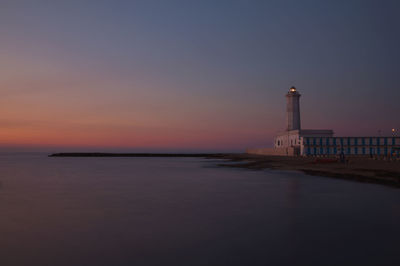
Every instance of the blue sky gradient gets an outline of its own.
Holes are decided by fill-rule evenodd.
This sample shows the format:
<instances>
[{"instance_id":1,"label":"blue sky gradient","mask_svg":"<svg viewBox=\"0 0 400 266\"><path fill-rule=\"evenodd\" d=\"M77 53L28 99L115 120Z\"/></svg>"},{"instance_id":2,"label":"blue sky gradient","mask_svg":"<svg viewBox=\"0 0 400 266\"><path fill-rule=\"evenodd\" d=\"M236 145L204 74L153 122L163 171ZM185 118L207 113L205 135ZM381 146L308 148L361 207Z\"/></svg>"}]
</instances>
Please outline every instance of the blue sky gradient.
<instances>
[{"instance_id":1,"label":"blue sky gradient","mask_svg":"<svg viewBox=\"0 0 400 266\"><path fill-rule=\"evenodd\" d=\"M400 1L234 1L36 1L0 0L0 126L4 132L0 137L0 146L32 146L120 147L136 149L182 150L187 149L241 150L254 146L269 146L275 133L285 128L285 102L284 95L290 86L296 86L301 94L302 126L308 128L333 128L338 135L365 135L390 134L391 127L400 129L399 106L400 93L397 85L400 74L400 25L397 14L400 9Z\"/></svg>"}]
</instances>

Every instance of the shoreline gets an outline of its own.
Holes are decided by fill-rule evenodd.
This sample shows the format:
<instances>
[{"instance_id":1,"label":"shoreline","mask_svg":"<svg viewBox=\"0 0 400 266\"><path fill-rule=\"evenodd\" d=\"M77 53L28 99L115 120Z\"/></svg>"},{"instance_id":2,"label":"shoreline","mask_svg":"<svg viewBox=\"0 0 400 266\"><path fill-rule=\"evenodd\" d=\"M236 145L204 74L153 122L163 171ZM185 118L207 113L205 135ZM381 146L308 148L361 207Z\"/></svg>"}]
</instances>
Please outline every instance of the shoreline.
<instances>
[{"instance_id":1,"label":"shoreline","mask_svg":"<svg viewBox=\"0 0 400 266\"><path fill-rule=\"evenodd\" d=\"M385 185L393 187L400 188L400 161L395 162L380 160L374 160L369 158L349 157L348 163L342 163L330 160L331 161L318 160L318 158L308 157L269 156L240 153L81 153L76 152L72 153L58 153L47 155L50 157L163 157L178 158L191 157L211 159L223 159L230 163L220 163L217 165L222 167L241 168L255 170L271 169L274 170L286 170L299 171L309 175L328 177L367 183L371 183Z\"/></svg>"},{"instance_id":2,"label":"shoreline","mask_svg":"<svg viewBox=\"0 0 400 266\"><path fill-rule=\"evenodd\" d=\"M210 158L226 159L231 163L227 164L222 163L217 165L224 167L230 167L257 170L269 169L274 170L282 170L299 171L309 175L320 176L367 183L371 183L385 185L393 187L400 188L400 162L394 162L379 160L374 160L367 158L350 157L347 164L333 161L327 162L316 160L318 158L306 157L269 156L246 154L228 154L226 155L214 156Z\"/></svg>"}]
</instances>

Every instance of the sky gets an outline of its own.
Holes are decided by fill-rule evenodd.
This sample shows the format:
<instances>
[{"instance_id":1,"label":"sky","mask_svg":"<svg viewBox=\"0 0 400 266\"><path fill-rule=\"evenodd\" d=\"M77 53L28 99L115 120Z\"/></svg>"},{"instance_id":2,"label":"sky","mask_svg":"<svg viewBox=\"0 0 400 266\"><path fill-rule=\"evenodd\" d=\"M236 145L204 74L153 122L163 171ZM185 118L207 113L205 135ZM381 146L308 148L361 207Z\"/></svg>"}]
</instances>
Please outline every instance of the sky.
<instances>
[{"instance_id":1,"label":"sky","mask_svg":"<svg viewBox=\"0 0 400 266\"><path fill-rule=\"evenodd\" d=\"M285 128L285 95L291 86L295 86L302 95L301 100L302 127L310 129L333 129L338 136L389 135L392 128L400 129L400 90L398 86L400 74L400 23L398 17L400 2L396 0L336 0L300 1L216 0L208 1L176 0L110 1L94 0L43 1L39 0L0 0L0 149L96 150L163 151L242 151L249 147L267 147L272 145L274 135Z\"/></svg>"}]
</instances>

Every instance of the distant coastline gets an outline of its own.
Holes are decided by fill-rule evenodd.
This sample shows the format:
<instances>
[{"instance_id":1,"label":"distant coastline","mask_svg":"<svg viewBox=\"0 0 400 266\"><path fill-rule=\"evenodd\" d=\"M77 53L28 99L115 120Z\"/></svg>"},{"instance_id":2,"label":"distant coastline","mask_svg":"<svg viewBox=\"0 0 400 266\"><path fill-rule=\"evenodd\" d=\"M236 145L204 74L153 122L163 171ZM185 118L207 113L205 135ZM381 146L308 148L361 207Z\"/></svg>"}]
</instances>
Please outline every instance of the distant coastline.
<instances>
[{"instance_id":1,"label":"distant coastline","mask_svg":"<svg viewBox=\"0 0 400 266\"><path fill-rule=\"evenodd\" d=\"M108 153L86 152L73 152L71 153L58 153L50 154L49 157L205 157L222 156L226 156L223 154L201 153Z\"/></svg>"},{"instance_id":2,"label":"distant coastline","mask_svg":"<svg viewBox=\"0 0 400 266\"><path fill-rule=\"evenodd\" d=\"M306 174L311 175L330 177L368 183L380 184L400 188L400 161L395 162L380 160L373 160L369 158L352 157L346 164L333 161L326 162L314 157L297 157L275 156L269 156L245 154L211 153L95 153L75 152L73 153L58 153L50 154L49 157L172 157L178 158L181 157L193 157L211 159L223 159L230 163L220 163L219 166L224 167L229 167L242 168L256 170L271 169L300 171Z\"/></svg>"}]
</instances>

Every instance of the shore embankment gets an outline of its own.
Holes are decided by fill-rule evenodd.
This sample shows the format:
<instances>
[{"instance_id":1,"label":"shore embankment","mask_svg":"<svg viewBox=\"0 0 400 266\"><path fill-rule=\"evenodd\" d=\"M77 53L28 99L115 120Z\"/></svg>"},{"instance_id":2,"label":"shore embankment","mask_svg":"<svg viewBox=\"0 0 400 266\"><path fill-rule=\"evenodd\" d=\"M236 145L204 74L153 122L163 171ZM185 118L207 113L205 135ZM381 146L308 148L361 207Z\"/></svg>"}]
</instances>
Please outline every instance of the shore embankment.
<instances>
[{"instance_id":1,"label":"shore embankment","mask_svg":"<svg viewBox=\"0 0 400 266\"><path fill-rule=\"evenodd\" d=\"M330 177L351 180L362 182L381 184L400 188L400 161L396 161L376 160L364 157L351 157L346 160L346 164L334 159L327 159L311 157L297 157L275 156L268 156L245 154L225 154L223 155L217 155L209 157L229 160L229 164L220 163L219 166L243 168L256 170L269 169L289 170L300 171L310 175L314 175Z\"/></svg>"},{"instance_id":2,"label":"shore embankment","mask_svg":"<svg viewBox=\"0 0 400 266\"><path fill-rule=\"evenodd\" d=\"M347 158L346 162L342 163L334 159L327 159L311 157L297 157L275 156L270 156L246 154L202 153L194 153L190 154L186 153L57 153L49 155L49 157L192 157L212 159L222 159L229 163L220 162L218 166L242 168L256 170L268 169L285 170L300 171L310 175L324 176L361 182L381 184L400 188L400 161L375 160L370 158L362 157L353 157Z\"/></svg>"}]
</instances>

